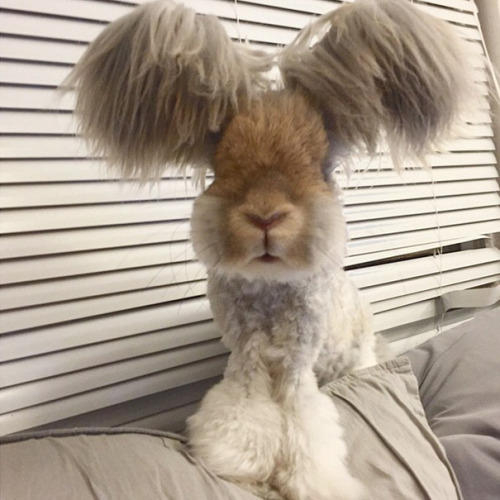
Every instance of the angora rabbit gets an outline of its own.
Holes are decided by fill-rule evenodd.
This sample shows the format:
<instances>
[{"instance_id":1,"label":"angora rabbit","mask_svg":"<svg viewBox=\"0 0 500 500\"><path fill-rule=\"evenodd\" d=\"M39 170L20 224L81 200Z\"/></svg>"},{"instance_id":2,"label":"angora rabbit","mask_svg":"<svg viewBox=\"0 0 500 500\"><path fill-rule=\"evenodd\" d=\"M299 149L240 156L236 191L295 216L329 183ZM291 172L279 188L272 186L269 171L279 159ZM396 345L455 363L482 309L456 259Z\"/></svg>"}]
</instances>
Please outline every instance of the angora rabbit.
<instances>
[{"instance_id":1,"label":"angora rabbit","mask_svg":"<svg viewBox=\"0 0 500 500\"><path fill-rule=\"evenodd\" d=\"M215 473L230 479L259 484L268 482L287 498L302 499L358 498L359 487L349 474L343 462L346 452L334 405L328 397L319 391L317 379L326 381L347 371L376 364L375 340L370 323L370 313L342 268L346 234L338 189L331 177L321 167L327 156L328 143L321 117L301 94L285 91L265 95L247 111L242 111L230 122L216 149L214 160L214 182L195 202L192 217L192 240L197 256L209 268L208 294L215 320L231 353L223 380L207 394L199 410L187 423L192 448Z\"/></svg>"},{"instance_id":2,"label":"angora rabbit","mask_svg":"<svg viewBox=\"0 0 500 500\"><path fill-rule=\"evenodd\" d=\"M273 91L267 77L275 56L230 41L216 17L196 15L194 11L164 0L142 6L106 28L88 50L70 76L67 85L77 87L77 107L82 130L97 153L102 153L127 176L145 179L158 176L166 166L211 168L214 180L195 202L192 219L192 241L197 255L208 269L208 294L216 323L231 354L223 380L206 394L197 413L189 419L187 429L192 452L215 473L259 493L297 500L359 499L367 497L366 489L350 474L345 461L347 452L334 403L318 389L318 384L378 361L369 310L343 270L346 230L338 188L331 172L337 161L350 150L362 148L375 155L380 138L385 140L397 165L406 157L419 158L448 131L470 86L459 44L447 26L402 0L359 0L320 17L277 55L283 83Z\"/></svg>"}]
</instances>

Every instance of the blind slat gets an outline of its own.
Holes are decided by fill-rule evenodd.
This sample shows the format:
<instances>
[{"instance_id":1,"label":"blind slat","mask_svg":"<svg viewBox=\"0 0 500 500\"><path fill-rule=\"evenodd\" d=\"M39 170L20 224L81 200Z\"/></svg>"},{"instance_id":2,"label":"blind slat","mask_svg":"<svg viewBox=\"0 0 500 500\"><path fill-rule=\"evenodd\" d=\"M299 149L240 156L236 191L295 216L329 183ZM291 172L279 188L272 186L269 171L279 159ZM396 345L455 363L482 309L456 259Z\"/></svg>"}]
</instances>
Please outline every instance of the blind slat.
<instances>
[{"instance_id":1,"label":"blind slat","mask_svg":"<svg viewBox=\"0 0 500 500\"><path fill-rule=\"evenodd\" d=\"M458 276L459 281L448 284L444 281L440 284L439 288L428 288L421 291L399 296L386 300L375 301L371 303L372 311L376 314L406 306L415 303L425 301L429 299L438 299L444 294L449 292L493 285L500 278L500 274L497 266L496 270L490 276L486 275L476 279L465 280L463 275ZM483 267L480 272L488 272L488 268ZM431 284L431 279L427 279L427 284ZM489 266L489 270L493 270L493 266ZM432 286L435 286L435 278ZM420 283L424 285L423 279ZM447 276L447 280L451 278Z\"/></svg>"},{"instance_id":2,"label":"blind slat","mask_svg":"<svg viewBox=\"0 0 500 500\"><path fill-rule=\"evenodd\" d=\"M189 222L185 221L146 223L134 225L123 225L93 229L84 229L76 230L4 236L0 242L0 258L4 259L57 254L112 248L126 247L171 242L184 241L189 238L190 229Z\"/></svg>"},{"instance_id":3,"label":"blind slat","mask_svg":"<svg viewBox=\"0 0 500 500\"><path fill-rule=\"evenodd\" d=\"M179 199L191 198L198 194L198 190L188 180L176 179L164 179L151 186L142 188L132 182L96 182L57 184L27 184L11 186L5 185L1 187L0 208L5 208L57 206L69 206L77 204L88 204L146 200Z\"/></svg>"},{"instance_id":4,"label":"blind slat","mask_svg":"<svg viewBox=\"0 0 500 500\"><path fill-rule=\"evenodd\" d=\"M457 210L465 210L482 207L498 207L498 195L495 193L454 196L436 198L421 199L406 201L401 201L397 205L391 202L374 204L368 211L365 205L356 205L345 207L345 215L348 222L376 220L386 219L390 217L401 217L410 215L427 214Z\"/></svg>"},{"instance_id":5,"label":"blind slat","mask_svg":"<svg viewBox=\"0 0 500 500\"><path fill-rule=\"evenodd\" d=\"M74 64L79 60L87 46L77 43L63 42L48 40L37 40L26 38L4 36L2 39L2 58L27 61L63 64Z\"/></svg>"},{"instance_id":6,"label":"blind slat","mask_svg":"<svg viewBox=\"0 0 500 500\"><path fill-rule=\"evenodd\" d=\"M206 269L197 262L183 262L176 264L165 264L136 269L104 272L104 273L59 278L7 286L3 287L0 305L0 310L18 309L48 304L53 304L75 300L109 295L132 291L165 286L177 283L184 283L206 279Z\"/></svg>"},{"instance_id":7,"label":"blind slat","mask_svg":"<svg viewBox=\"0 0 500 500\"><path fill-rule=\"evenodd\" d=\"M63 229L94 227L103 227L112 225L133 224L137 223L186 219L190 217L192 206L192 199L186 200L170 200L137 202L75 206L56 208L13 209L0 213L0 223L5 234L13 234L37 231L51 231Z\"/></svg>"},{"instance_id":8,"label":"blind slat","mask_svg":"<svg viewBox=\"0 0 500 500\"><path fill-rule=\"evenodd\" d=\"M475 193L498 192L498 182L494 179L489 180L481 180L462 182L433 183L411 185L391 186L381 186L376 189L366 188L362 188L350 190L345 196L345 205L363 205L374 203L386 202L388 200L392 200L396 201L450 196Z\"/></svg>"},{"instance_id":9,"label":"blind slat","mask_svg":"<svg viewBox=\"0 0 500 500\"><path fill-rule=\"evenodd\" d=\"M219 338L220 334L216 330L211 322L204 322L162 330L135 336L120 338L112 342L89 345L74 350L53 352L42 357L26 358L4 363L2 367L2 387L9 387L51 377L98 366L147 355L151 353L162 352L176 348Z\"/></svg>"},{"instance_id":10,"label":"blind slat","mask_svg":"<svg viewBox=\"0 0 500 500\"><path fill-rule=\"evenodd\" d=\"M4 285L67 277L138 268L172 263L193 261L194 254L190 244L183 242L178 243L158 244L130 248L126 248L44 257L36 257L28 259L9 261L3 263L0 275L0 284Z\"/></svg>"},{"instance_id":11,"label":"blind slat","mask_svg":"<svg viewBox=\"0 0 500 500\"><path fill-rule=\"evenodd\" d=\"M184 366L171 370L127 381L121 384L114 385L86 393L76 395L42 405L28 407L12 413L0 415L0 427L4 434L12 433L38 426L112 405L121 403L150 394L163 391L167 389L196 382L217 376L221 374L226 363L226 355L223 356Z\"/></svg>"},{"instance_id":12,"label":"blind slat","mask_svg":"<svg viewBox=\"0 0 500 500\"><path fill-rule=\"evenodd\" d=\"M355 189L361 187L372 187L388 185L398 185L402 184L407 185L419 184L432 182L436 183L453 181L457 179L465 180L494 178L499 177L495 165L479 165L475 166L463 166L455 168L441 168L430 171L416 170L402 172L400 176L393 171L357 172L347 177L341 176L338 178L341 187Z\"/></svg>"},{"instance_id":13,"label":"blind slat","mask_svg":"<svg viewBox=\"0 0 500 500\"><path fill-rule=\"evenodd\" d=\"M105 316L72 323L70 328L60 325L27 331L14 335L2 336L2 349L0 353L0 361L8 361L93 344L164 329L209 320L211 316L207 300L198 298L186 300L182 302L150 307L121 313L111 316Z\"/></svg>"},{"instance_id":14,"label":"blind slat","mask_svg":"<svg viewBox=\"0 0 500 500\"><path fill-rule=\"evenodd\" d=\"M145 289L102 297L88 298L78 301L66 301L60 304L52 304L32 308L28 316L24 310L16 310L2 313L2 321L0 327L0 334L11 333L27 329L38 328L61 323L97 317L106 314L115 314L119 312L132 310L143 307L155 306L161 304L165 305L171 302L190 299L204 295L206 291L205 281L193 281L186 284L171 285L159 287L149 287Z\"/></svg>"},{"instance_id":15,"label":"blind slat","mask_svg":"<svg viewBox=\"0 0 500 500\"><path fill-rule=\"evenodd\" d=\"M408 216L397 218L388 218L382 221L370 221L356 222L349 225L349 234L352 240L362 238L379 237L385 235L415 231L435 227L446 228L450 226L463 226L468 223L473 223L485 221L500 221L500 207L488 207L490 208L462 210L451 212L442 212L435 214L416 216Z\"/></svg>"},{"instance_id":16,"label":"blind slat","mask_svg":"<svg viewBox=\"0 0 500 500\"><path fill-rule=\"evenodd\" d=\"M467 225L459 225L448 227L428 229L414 232L385 235L379 238L378 237L363 239L359 239L348 243L348 256L354 256L375 253L396 248L407 249L406 252L411 252L412 247L426 243L430 243L434 242L436 247L439 247L441 241L451 240L459 234L463 236L471 236L479 234L488 234L500 232L500 219Z\"/></svg>"},{"instance_id":17,"label":"blind slat","mask_svg":"<svg viewBox=\"0 0 500 500\"><path fill-rule=\"evenodd\" d=\"M37 231L49 231L65 229L92 227L103 227L112 225L133 224L137 223L185 219L189 218L192 208L192 199L186 200L171 200L122 203L109 205L101 204L82 206L71 206L60 208L13 209L0 214L0 223L5 234L13 234Z\"/></svg>"},{"instance_id":18,"label":"blind slat","mask_svg":"<svg viewBox=\"0 0 500 500\"><path fill-rule=\"evenodd\" d=\"M57 380L51 379L43 379L19 386L14 386L0 390L0 406L3 413L15 411L27 406L41 404L50 401L93 390L132 379L141 377L223 354L226 350L219 341L215 340L185 347L173 349L163 352L148 355L147 360L140 357L114 363L112 366L106 365L75 372L69 373Z\"/></svg>"},{"instance_id":19,"label":"blind slat","mask_svg":"<svg viewBox=\"0 0 500 500\"><path fill-rule=\"evenodd\" d=\"M168 414L162 425L163 430L180 431L184 429L184 422L180 423L180 427L174 429L169 426L168 413L178 408L184 408L194 402L198 402L207 390L220 380L219 376L180 386L120 403L59 420L57 426L66 428L85 427L91 426L96 427L106 427L130 425L134 426L133 422L158 414ZM36 430L43 430L49 428L53 428L53 424L37 426Z\"/></svg>"},{"instance_id":20,"label":"blind slat","mask_svg":"<svg viewBox=\"0 0 500 500\"><path fill-rule=\"evenodd\" d=\"M437 308L435 299L419 302L410 304L410 305L388 311L383 312L375 316L374 321L374 328L378 331L388 330L406 324L408 317L415 317L422 321L426 319L435 318L439 312Z\"/></svg>"},{"instance_id":21,"label":"blind slat","mask_svg":"<svg viewBox=\"0 0 500 500\"><path fill-rule=\"evenodd\" d=\"M35 62L0 60L0 83L22 84L29 85L40 85L56 87L60 85L69 73L72 67L69 65L42 64Z\"/></svg>"},{"instance_id":22,"label":"blind slat","mask_svg":"<svg viewBox=\"0 0 500 500\"><path fill-rule=\"evenodd\" d=\"M414 255L419 255L423 253L427 255L440 252L441 248L460 248L462 245L468 247L472 245L476 248L483 248L491 244L489 236L485 234L474 234L470 235L464 235L461 237L455 236L445 239L440 237L439 241L431 240L425 243L414 244L408 247L404 246L396 248L388 249L356 255L348 255L345 259L345 265L348 269L361 266L366 267L370 265L382 265L387 262L399 261L402 259L410 258Z\"/></svg>"},{"instance_id":23,"label":"blind slat","mask_svg":"<svg viewBox=\"0 0 500 500\"><path fill-rule=\"evenodd\" d=\"M478 279L486 279L486 282L493 282L500 277L500 261L497 255L496 262L456 270L439 272L428 276L413 279L409 279L405 282L400 282L389 284L385 284L366 292L365 296L370 302L375 304L379 302L383 302L383 307L374 308L375 312L395 308L388 305L393 298L408 297L408 303L420 302L414 298L421 292L426 292L434 290L434 296L436 297L443 293L442 288L452 285L462 285Z\"/></svg>"},{"instance_id":24,"label":"blind slat","mask_svg":"<svg viewBox=\"0 0 500 500\"><path fill-rule=\"evenodd\" d=\"M432 275L440 272L444 272L464 267L473 266L477 264L495 262L499 262L499 251L492 248L481 249L465 251L429 257L393 264L392 263L379 265L373 268L366 268L350 271L350 275L360 289L364 289L382 284L387 284L425 275ZM418 265L414 264L418 261Z\"/></svg>"}]
</instances>

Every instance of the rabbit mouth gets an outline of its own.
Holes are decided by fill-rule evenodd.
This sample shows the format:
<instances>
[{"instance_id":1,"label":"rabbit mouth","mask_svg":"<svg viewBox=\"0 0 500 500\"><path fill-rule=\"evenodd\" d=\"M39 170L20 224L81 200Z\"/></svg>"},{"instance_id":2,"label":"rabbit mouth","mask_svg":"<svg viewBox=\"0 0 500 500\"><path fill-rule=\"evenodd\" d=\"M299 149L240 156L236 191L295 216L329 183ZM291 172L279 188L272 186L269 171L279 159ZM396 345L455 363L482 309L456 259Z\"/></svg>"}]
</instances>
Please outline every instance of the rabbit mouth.
<instances>
[{"instance_id":1,"label":"rabbit mouth","mask_svg":"<svg viewBox=\"0 0 500 500\"><path fill-rule=\"evenodd\" d=\"M281 259L266 252L266 253L258 257L257 259L259 262L268 263L275 263L281 261Z\"/></svg>"}]
</instances>

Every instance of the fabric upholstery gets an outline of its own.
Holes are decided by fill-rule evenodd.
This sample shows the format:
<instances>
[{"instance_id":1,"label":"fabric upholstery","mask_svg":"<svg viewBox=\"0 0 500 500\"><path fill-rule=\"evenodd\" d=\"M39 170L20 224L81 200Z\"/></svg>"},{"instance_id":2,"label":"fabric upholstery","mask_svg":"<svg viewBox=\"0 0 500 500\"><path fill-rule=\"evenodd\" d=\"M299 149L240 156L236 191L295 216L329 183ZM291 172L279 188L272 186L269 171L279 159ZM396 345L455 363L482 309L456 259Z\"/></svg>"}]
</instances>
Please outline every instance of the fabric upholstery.
<instances>
[{"instance_id":1,"label":"fabric upholstery","mask_svg":"<svg viewBox=\"0 0 500 500\"><path fill-rule=\"evenodd\" d=\"M465 500L498 500L500 496L500 307L480 314L476 318L434 338L407 353L419 383L420 395L430 426L443 444L460 484Z\"/></svg>"},{"instance_id":2,"label":"fabric upholstery","mask_svg":"<svg viewBox=\"0 0 500 500\"><path fill-rule=\"evenodd\" d=\"M329 385L327 389L337 403L347 437L351 470L369 487L374 499L401 500L425 499L440 500L461 498L454 475L441 445L428 425L418 394L418 386L407 359L401 358L344 377Z\"/></svg>"},{"instance_id":3,"label":"fabric upholstery","mask_svg":"<svg viewBox=\"0 0 500 500\"><path fill-rule=\"evenodd\" d=\"M77 429L3 438L0 450L0 499L7 500L129 499L214 500L225 499L250 500L258 498L237 486L217 478L193 459L182 437L160 432L129 429ZM349 450L349 463L352 473L364 482L374 499L407 500L427 499L454 500L460 497L448 462L438 441L428 426L418 397L417 382L406 359L398 359L356 373L335 381L324 388L337 405Z\"/></svg>"}]
</instances>

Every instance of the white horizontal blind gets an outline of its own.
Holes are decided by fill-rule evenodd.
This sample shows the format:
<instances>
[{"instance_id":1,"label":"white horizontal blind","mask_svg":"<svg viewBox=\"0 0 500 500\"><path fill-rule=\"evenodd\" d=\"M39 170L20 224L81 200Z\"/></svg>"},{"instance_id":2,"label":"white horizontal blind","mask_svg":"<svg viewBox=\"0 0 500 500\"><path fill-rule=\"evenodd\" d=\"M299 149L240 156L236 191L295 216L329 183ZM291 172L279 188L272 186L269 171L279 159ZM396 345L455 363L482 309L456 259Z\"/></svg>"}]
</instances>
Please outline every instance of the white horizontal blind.
<instances>
[{"instance_id":1,"label":"white horizontal blind","mask_svg":"<svg viewBox=\"0 0 500 500\"><path fill-rule=\"evenodd\" d=\"M54 91L91 41L109 21L127 13L138 2L93 0L0 0L0 149L1 218L0 425L3 434L41 426L134 425L179 430L204 392L221 375L227 357L210 320L210 311L204 296L206 271L196 262L188 240L189 216L195 189L182 179L165 178L157 185L143 189L112 177L100 161L89 157L82 140L75 136L72 95L60 99ZM393 331L438 315L436 297L448 291L487 285L500 278L499 252L482 244L484 235L500 230L498 187L482 50L472 1L464 0L434 0L421 7L455 24L474 47L476 77L485 94L471 120L468 138L450 143L450 153L432 155L433 173L411 170L400 178L384 163L361 162L349 180L341 175L351 238L347 263L352 276L373 305L378 331ZM312 17L338 5L326 0L251 0L183 0L190 7L220 16L232 37L246 39L265 48L288 42ZM452 251L433 257L433 251L442 247Z\"/></svg>"}]
</instances>

